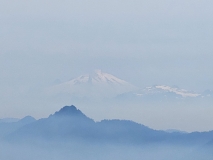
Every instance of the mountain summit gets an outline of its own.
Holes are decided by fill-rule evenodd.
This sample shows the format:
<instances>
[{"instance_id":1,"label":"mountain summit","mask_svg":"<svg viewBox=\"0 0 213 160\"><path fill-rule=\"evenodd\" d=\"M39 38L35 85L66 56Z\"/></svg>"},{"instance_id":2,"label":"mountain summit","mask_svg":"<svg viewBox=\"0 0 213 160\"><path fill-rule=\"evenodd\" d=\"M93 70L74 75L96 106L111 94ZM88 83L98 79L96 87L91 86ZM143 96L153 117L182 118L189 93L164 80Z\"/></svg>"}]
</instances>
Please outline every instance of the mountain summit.
<instances>
[{"instance_id":1,"label":"mountain summit","mask_svg":"<svg viewBox=\"0 0 213 160\"><path fill-rule=\"evenodd\" d=\"M94 85L99 84L104 84L121 85L126 85L124 86L128 85L133 86L127 82L116 77L110 74L102 72L101 70L95 70L95 72L91 74L88 74L80 76L68 82L71 84L89 83L90 83Z\"/></svg>"},{"instance_id":2,"label":"mountain summit","mask_svg":"<svg viewBox=\"0 0 213 160\"><path fill-rule=\"evenodd\" d=\"M85 115L73 105L69 106L66 106L62 108L53 115L55 117L69 117L71 118L76 117L80 117L87 118L86 115Z\"/></svg>"},{"instance_id":3,"label":"mountain summit","mask_svg":"<svg viewBox=\"0 0 213 160\"><path fill-rule=\"evenodd\" d=\"M92 98L100 98L113 97L119 94L135 90L136 88L135 86L108 73L105 73L100 70L95 70L92 74L88 74L82 75L69 81L53 86L47 90L51 94L70 94L71 96L83 98L87 97Z\"/></svg>"}]
</instances>

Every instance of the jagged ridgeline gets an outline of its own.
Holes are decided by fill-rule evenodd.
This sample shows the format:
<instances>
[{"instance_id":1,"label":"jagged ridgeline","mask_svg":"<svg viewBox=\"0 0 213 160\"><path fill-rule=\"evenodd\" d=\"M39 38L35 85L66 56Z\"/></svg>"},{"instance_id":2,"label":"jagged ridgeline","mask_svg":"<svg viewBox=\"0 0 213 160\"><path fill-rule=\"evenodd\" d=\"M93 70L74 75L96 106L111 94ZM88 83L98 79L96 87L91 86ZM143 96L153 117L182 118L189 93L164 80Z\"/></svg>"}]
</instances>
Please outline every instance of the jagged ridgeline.
<instances>
[{"instance_id":1,"label":"jagged ridgeline","mask_svg":"<svg viewBox=\"0 0 213 160\"><path fill-rule=\"evenodd\" d=\"M155 136L167 134L166 132L158 131L153 130L145 126L131 121L123 120L104 120L100 122L96 122L85 115L79 110L75 106L71 106L65 106L60 110L51 115L47 118L40 119L34 122L24 126L7 136L7 140L12 141L17 141L21 142L21 141L25 142L26 139L31 140L39 139L40 138L48 140L65 140L69 141L77 138L77 139L87 141L91 141L95 143L103 142L112 143L123 143L140 144L147 143L155 140L151 136Z\"/></svg>"},{"instance_id":2,"label":"jagged ridgeline","mask_svg":"<svg viewBox=\"0 0 213 160\"><path fill-rule=\"evenodd\" d=\"M9 141L18 142L26 142L26 138L29 141L33 141L39 139L43 139L48 141L61 140L72 141L73 139L77 140L76 139L87 142L98 143L102 142L109 143L115 143L131 145L143 145L161 143L167 144L182 145L188 145L197 146L201 145L210 144L213 139L213 132L197 132L191 133L175 132L169 133L164 131L156 130L150 128L141 124L136 123L132 121L124 120L103 120L99 122L96 122L84 114L74 106L71 106L66 106L61 109L48 117L43 119L35 120L31 117L27 117L17 122L12 123L14 128L10 130L7 135L5 134L3 135L5 140ZM12 125L9 122L8 125Z\"/></svg>"},{"instance_id":3,"label":"jagged ridgeline","mask_svg":"<svg viewBox=\"0 0 213 160\"><path fill-rule=\"evenodd\" d=\"M13 157L7 160L18 159L49 159L65 159L69 158L84 159L124 159L127 157L134 157L137 159L144 157L149 160L156 159L179 159L184 160L193 159L197 160L201 158L205 155L206 158L213 158L212 152L213 144L213 131L205 132L196 132L190 133L174 131L176 132L170 132L155 130L143 125L127 120L104 120L97 122L83 114L79 109L72 105L73 106L66 106L48 117L36 120L32 117L28 116L20 120L12 121L0 121L1 137L0 149L4 152L0 153L0 158ZM6 152L10 149L10 153Z\"/></svg>"}]
</instances>

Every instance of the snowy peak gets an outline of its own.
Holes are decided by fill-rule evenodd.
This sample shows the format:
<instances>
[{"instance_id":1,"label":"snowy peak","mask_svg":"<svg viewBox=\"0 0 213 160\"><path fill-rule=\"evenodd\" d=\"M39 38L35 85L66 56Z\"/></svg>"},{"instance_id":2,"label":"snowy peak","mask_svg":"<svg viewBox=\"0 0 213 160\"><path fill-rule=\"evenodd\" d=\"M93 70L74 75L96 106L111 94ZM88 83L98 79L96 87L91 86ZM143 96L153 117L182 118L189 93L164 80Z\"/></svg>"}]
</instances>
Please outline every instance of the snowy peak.
<instances>
[{"instance_id":1,"label":"snowy peak","mask_svg":"<svg viewBox=\"0 0 213 160\"><path fill-rule=\"evenodd\" d=\"M110 74L102 72L101 70L94 70L96 71L92 74L90 74L82 75L76 78L71 80L71 81L66 82L66 83L70 83L71 84L76 85L84 83L98 84L102 83L103 84L108 84L106 83L110 84L125 85L130 85L129 83L114 76Z\"/></svg>"},{"instance_id":2,"label":"snowy peak","mask_svg":"<svg viewBox=\"0 0 213 160\"><path fill-rule=\"evenodd\" d=\"M131 97L146 98L150 99L154 98L159 99L174 99L192 98L201 97L201 96L205 97L213 95L211 90L202 95L185 89L182 89L176 86L160 85L156 85L149 87L144 88L139 90L138 88L131 84L108 73L103 72L100 70L96 70L90 74L85 74L66 82L58 84L48 88L48 93L52 95L56 95L67 96L71 98L83 100L81 98L88 99L96 98L100 99L116 97Z\"/></svg>"},{"instance_id":3,"label":"snowy peak","mask_svg":"<svg viewBox=\"0 0 213 160\"><path fill-rule=\"evenodd\" d=\"M181 89L177 87L172 87L165 85L154 85L156 86L148 87L147 87L144 89L145 93L172 93L182 97L197 97L201 94L198 94L194 92L188 91L184 89Z\"/></svg>"},{"instance_id":4,"label":"snowy peak","mask_svg":"<svg viewBox=\"0 0 213 160\"><path fill-rule=\"evenodd\" d=\"M201 94L193 93L195 92L190 92L184 89L180 89L175 87L175 88L169 86L163 85L158 85L154 87L157 89L158 89L168 92L172 92L178 95L181 95L183 97L197 97Z\"/></svg>"},{"instance_id":5,"label":"snowy peak","mask_svg":"<svg viewBox=\"0 0 213 160\"><path fill-rule=\"evenodd\" d=\"M102 82L109 83L107 82L121 84L125 85L129 83L116 77L110 74L106 73L104 73L100 70L96 70L95 72L96 74L93 79L93 81L97 83L98 82Z\"/></svg>"},{"instance_id":6,"label":"snowy peak","mask_svg":"<svg viewBox=\"0 0 213 160\"><path fill-rule=\"evenodd\" d=\"M51 94L62 94L60 93L70 94L76 97L90 97L88 98L97 97L101 98L109 97L113 97L119 94L132 91L137 89L135 86L110 74L109 73L105 73L100 70L95 70L92 74L88 74L82 75L69 81L53 86L47 90Z\"/></svg>"},{"instance_id":7,"label":"snowy peak","mask_svg":"<svg viewBox=\"0 0 213 160\"><path fill-rule=\"evenodd\" d=\"M172 87L165 85L156 85L149 87L144 87L146 88L135 91L127 93L122 94L116 97L119 99L135 99L133 98L139 99L137 98L144 100L142 99L151 100L163 100L176 99L193 98L197 98L201 96L202 95L191 91L188 91L184 89L181 89L176 86Z\"/></svg>"}]
</instances>

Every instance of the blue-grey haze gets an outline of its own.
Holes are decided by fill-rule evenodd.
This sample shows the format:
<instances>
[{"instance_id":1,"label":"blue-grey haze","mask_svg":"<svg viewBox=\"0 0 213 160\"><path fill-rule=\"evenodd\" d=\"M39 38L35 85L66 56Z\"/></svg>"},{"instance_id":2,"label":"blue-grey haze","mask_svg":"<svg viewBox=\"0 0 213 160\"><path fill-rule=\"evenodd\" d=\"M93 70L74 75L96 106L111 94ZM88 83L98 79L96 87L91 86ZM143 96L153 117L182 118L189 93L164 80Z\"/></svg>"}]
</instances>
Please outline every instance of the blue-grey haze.
<instances>
[{"instance_id":1,"label":"blue-grey haze","mask_svg":"<svg viewBox=\"0 0 213 160\"><path fill-rule=\"evenodd\" d=\"M11 117L16 117L20 118L26 115L31 115L40 118L64 105L71 105L72 101L58 102L41 96L40 91L46 87L52 85L57 80L63 82L96 69L101 69L133 84L141 88L157 84L176 85L182 88L199 92L209 89L213 90L213 75L211 71L213 67L212 61L213 57L213 17L213 2L209 0L181 0L177 1L171 0L165 0L159 1L155 0L147 1L135 0L131 1L123 0L112 1L84 0L43 1L39 0L35 1L13 0L0 2L0 102L0 118ZM135 106L129 105L124 107L113 104L100 108L101 104L76 106L89 113L94 119L115 118L126 118L144 122L154 128L168 129L172 127L185 130L209 130L213 129L211 125L213 109L212 102L201 103L167 104L152 106L141 104Z\"/></svg>"},{"instance_id":2,"label":"blue-grey haze","mask_svg":"<svg viewBox=\"0 0 213 160\"><path fill-rule=\"evenodd\" d=\"M0 158L9 160L22 159L39 159L43 160L56 159L94 159L119 159L139 159L143 158L149 160L171 160L186 160L190 159L197 160L203 159L208 160L212 159L212 147L213 139L212 135L213 131L207 132L201 132L185 133L177 131L170 133L158 130L154 130L146 126L131 121L123 120L104 120L99 122L95 122L73 106L65 106L63 108L46 118L36 120L29 116L16 122L0 122L0 129L5 132L0 134L0 146L1 150L0 154Z\"/></svg>"}]
</instances>

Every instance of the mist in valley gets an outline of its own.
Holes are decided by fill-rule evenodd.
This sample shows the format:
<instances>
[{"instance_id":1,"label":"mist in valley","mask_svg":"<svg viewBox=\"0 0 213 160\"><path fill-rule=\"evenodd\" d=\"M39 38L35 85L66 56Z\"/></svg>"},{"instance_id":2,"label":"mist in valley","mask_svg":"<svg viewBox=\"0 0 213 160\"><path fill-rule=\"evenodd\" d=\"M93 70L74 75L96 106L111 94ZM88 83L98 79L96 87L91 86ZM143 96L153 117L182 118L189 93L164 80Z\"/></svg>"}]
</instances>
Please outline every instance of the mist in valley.
<instances>
[{"instance_id":1,"label":"mist in valley","mask_svg":"<svg viewBox=\"0 0 213 160\"><path fill-rule=\"evenodd\" d=\"M167 132L160 130L154 130L141 124L128 120L120 120L116 119L112 120L104 120L96 122L87 116L74 106L65 106L53 114L50 114L49 117L36 120L31 117L26 117L16 122L1 122L0 126L2 130L5 130L5 134L1 135L0 152L0 158L10 160L22 159L31 160L42 159L40 160L77 159L81 160L86 159L90 160L97 159L119 159L117 160L128 159L167 160L187 160L192 159L196 160L205 159L212 159L213 155L212 152L213 141L212 132L194 132L190 133L175 131L177 132ZM9 125L12 129L7 130Z\"/></svg>"},{"instance_id":2,"label":"mist in valley","mask_svg":"<svg viewBox=\"0 0 213 160\"><path fill-rule=\"evenodd\" d=\"M198 147L193 147L179 146L159 144L144 146L143 145L139 146L130 144L129 145L107 144L96 144L84 142L75 141L65 142L49 142L43 141L37 141L36 144L32 143L23 142L19 144L1 142L0 149L1 149L0 154L0 159L11 160L15 160L19 159L26 160L38 160L36 159L45 160L54 160L63 159L61 160L71 159L86 160L84 159L93 160L97 160L101 159L106 160L110 159L121 160L127 160L131 159L140 160L142 159L151 160L199 160L203 159L207 160L211 160L213 156L212 153L212 148L205 149Z\"/></svg>"}]
</instances>

